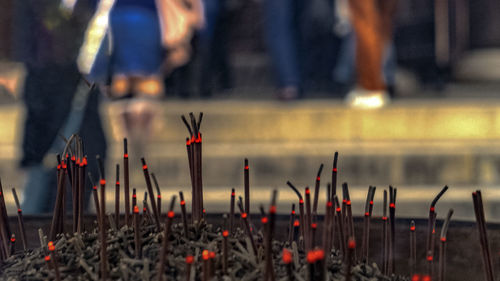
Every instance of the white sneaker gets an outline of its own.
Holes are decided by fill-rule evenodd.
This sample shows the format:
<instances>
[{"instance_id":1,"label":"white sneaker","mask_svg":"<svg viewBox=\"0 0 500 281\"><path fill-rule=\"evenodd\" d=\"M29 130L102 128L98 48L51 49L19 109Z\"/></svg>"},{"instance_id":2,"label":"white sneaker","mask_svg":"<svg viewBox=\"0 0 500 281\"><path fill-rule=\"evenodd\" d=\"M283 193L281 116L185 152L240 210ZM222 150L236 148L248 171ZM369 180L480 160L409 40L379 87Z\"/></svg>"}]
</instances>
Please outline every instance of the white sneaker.
<instances>
[{"instance_id":1,"label":"white sneaker","mask_svg":"<svg viewBox=\"0 0 500 281\"><path fill-rule=\"evenodd\" d=\"M373 109L380 108L387 105L390 101L390 98L388 92L384 90L367 90L361 87L357 87L350 91L345 98L345 103L350 106L354 108L365 109Z\"/></svg>"}]
</instances>

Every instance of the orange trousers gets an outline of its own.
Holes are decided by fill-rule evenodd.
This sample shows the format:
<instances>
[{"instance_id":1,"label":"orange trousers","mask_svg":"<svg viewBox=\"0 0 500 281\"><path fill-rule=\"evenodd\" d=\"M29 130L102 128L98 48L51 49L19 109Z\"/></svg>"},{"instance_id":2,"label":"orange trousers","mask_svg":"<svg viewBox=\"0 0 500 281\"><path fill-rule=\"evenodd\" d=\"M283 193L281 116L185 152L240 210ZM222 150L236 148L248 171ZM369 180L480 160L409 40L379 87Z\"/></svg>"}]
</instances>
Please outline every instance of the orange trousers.
<instances>
[{"instance_id":1,"label":"orange trousers","mask_svg":"<svg viewBox=\"0 0 500 281\"><path fill-rule=\"evenodd\" d=\"M384 82L382 69L384 52L387 43L391 40L392 34L392 26L393 18L397 8L397 4L398 0L349 0L350 4L351 19L356 35L356 62L357 84L368 90L384 90L386 87Z\"/></svg>"}]
</instances>

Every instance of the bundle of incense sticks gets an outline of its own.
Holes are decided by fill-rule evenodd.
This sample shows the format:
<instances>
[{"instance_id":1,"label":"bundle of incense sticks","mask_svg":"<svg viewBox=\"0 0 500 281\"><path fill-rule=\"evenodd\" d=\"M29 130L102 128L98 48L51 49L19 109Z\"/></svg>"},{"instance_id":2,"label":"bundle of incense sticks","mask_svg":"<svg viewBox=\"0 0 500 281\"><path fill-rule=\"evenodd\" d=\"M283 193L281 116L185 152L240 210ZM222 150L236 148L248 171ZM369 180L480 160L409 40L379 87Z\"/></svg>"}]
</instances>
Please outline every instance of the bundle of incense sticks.
<instances>
[{"instance_id":1,"label":"bundle of incense sticks","mask_svg":"<svg viewBox=\"0 0 500 281\"><path fill-rule=\"evenodd\" d=\"M295 203L291 210L288 237L283 241L277 240L275 231L276 223L277 190L273 190L268 212L261 206L261 230L250 222L249 170L246 158L244 170L245 200L240 195L237 204L239 209L243 230L234 225L235 191L233 187L230 196L230 214L223 216L223 227L216 228L204 219L201 171L201 134L199 130L203 114L196 120L191 112L191 124L182 116L191 137L188 141L188 157L192 188L192 222L188 222L183 192L179 192L181 212L180 223L174 224L175 195L171 199L165 220L162 224L160 186L154 174L150 174L145 159L141 159L147 188L145 194L143 219L139 220L139 211L136 190L132 191L132 210L125 205L125 226L121 229L119 221L119 199L120 195L119 166L116 167L115 202L114 215L107 216L105 204L106 177L102 160L98 155L99 181L95 183L90 173L88 178L91 185L98 218L98 230L86 232L83 226L83 197L85 185L85 168L87 163L81 139L76 135L69 138L62 157L58 157L57 191L49 238L49 244L41 229L39 233L41 248L16 254L16 235L11 232L7 218L3 190L0 184L0 279L8 279L5 274L20 274L20 279L40 279L73 280L80 279L167 280L234 280L243 276L251 280L338 280L339 275L348 280L354 279L371 280L409 280L395 275L395 233L396 189L389 185L389 199L384 189L382 246L384 275L368 262L369 254L370 227L376 187L369 186L364 211L363 232L360 258L356 258L356 245L352 205L347 182L342 185L343 200L341 205L336 190L338 152L334 156L331 185L327 185L325 216L317 216L322 164L317 172L313 199L309 187L304 188L304 196L292 183L286 182L299 199L299 220L296 220ZM481 192L476 190L473 194L474 204L487 280L494 281L492 259L488 243ZM440 243L438 280L445 280L446 242L452 210L450 210L441 230ZM73 234L65 234L64 219L64 193L67 182L71 188L73 205ZM428 242L426 249L432 258L436 219L435 204L448 188L446 186L431 203ZM417 276L415 224L412 220L410 227L410 276ZM22 214L16 192L11 189L18 209L19 235L25 250L27 243ZM124 197L128 203L128 152L126 138L124 144ZM316 242L316 229L322 230L322 241ZM58 257L66 262L64 267L58 268ZM40 260L44 257L48 266L40 266ZM151 176L156 188L156 198L152 185ZM127 211L133 211L132 216L127 219ZM423 277L432 278L432 271ZM276 261L279 256L282 262Z\"/></svg>"},{"instance_id":2,"label":"bundle of incense sticks","mask_svg":"<svg viewBox=\"0 0 500 281\"><path fill-rule=\"evenodd\" d=\"M189 114L191 122L189 123L184 115L180 116L188 130L190 137L186 139L186 143L192 188L192 221L200 221L203 217L203 192L202 169L202 135L200 131L201 122L203 117L203 112L200 112L198 120L197 120L192 112Z\"/></svg>"}]
</instances>

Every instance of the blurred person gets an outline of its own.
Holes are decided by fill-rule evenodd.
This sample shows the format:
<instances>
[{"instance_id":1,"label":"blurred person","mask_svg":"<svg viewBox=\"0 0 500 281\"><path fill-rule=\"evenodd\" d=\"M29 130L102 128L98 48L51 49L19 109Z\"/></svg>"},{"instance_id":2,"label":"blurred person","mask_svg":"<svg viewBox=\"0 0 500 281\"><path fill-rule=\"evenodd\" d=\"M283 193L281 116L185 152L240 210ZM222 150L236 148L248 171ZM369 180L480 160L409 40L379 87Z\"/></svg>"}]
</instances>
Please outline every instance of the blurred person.
<instances>
[{"instance_id":1,"label":"blurred person","mask_svg":"<svg viewBox=\"0 0 500 281\"><path fill-rule=\"evenodd\" d=\"M203 25L203 18L201 14L201 3L197 0L184 1L178 0L100 0L93 18L88 28L85 41L82 47L78 61L80 70L92 80L102 85L107 83L107 79L111 80L109 95L121 111L127 135L139 150L150 133L152 120L157 109L158 100L164 95L163 75L184 64L190 59L190 40L194 30Z\"/></svg>"},{"instance_id":2,"label":"blurred person","mask_svg":"<svg viewBox=\"0 0 500 281\"><path fill-rule=\"evenodd\" d=\"M301 12L306 5L306 1L302 0L263 0L263 6L265 34L272 66L273 66L277 82L276 98L286 101L298 99L301 95L303 86L301 75L301 64L300 27Z\"/></svg>"},{"instance_id":3,"label":"blurred person","mask_svg":"<svg viewBox=\"0 0 500 281\"><path fill-rule=\"evenodd\" d=\"M22 208L25 214L47 213L53 211L56 189L56 153L61 153L65 142L59 137L62 135L67 138L74 132L82 136L86 153L91 160L98 154L105 158L106 150L106 143L98 110L99 100L98 91L90 91L87 85L82 85L79 72L75 62L85 25L91 13L89 3L82 1L75 8L74 14L60 9L60 0L15 0L13 4L13 58L17 61L24 63L26 70L26 77L22 97L25 107L25 123L22 140L22 153L20 165L27 173L23 194ZM92 174L97 175L97 167L95 161L89 161L88 169Z\"/></svg>"},{"instance_id":4,"label":"blurred person","mask_svg":"<svg viewBox=\"0 0 500 281\"><path fill-rule=\"evenodd\" d=\"M387 84L383 76L383 64L384 52L392 49L388 47L391 41L393 20L396 10L398 0L349 0L349 5L352 25L353 25L356 37L356 80L357 84L356 88L350 91L346 97L346 102L351 105L357 107L376 108L384 105L388 103L390 99L387 89Z\"/></svg>"}]
</instances>

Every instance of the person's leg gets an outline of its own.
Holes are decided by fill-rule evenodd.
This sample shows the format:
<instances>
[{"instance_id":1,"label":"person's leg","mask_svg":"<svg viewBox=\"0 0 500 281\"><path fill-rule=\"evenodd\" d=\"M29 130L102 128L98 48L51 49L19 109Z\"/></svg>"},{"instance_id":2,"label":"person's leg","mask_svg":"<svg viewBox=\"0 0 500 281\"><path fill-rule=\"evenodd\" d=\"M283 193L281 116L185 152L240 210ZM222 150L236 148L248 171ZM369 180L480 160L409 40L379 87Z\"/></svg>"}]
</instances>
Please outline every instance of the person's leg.
<instances>
[{"instance_id":1,"label":"person's leg","mask_svg":"<svg viewBox=\"0 0 500 281\"><path fill-rule=\"evenodd\" d=\"M263 2L264 8L264 14L267 44L272 64L276 74L277 82L278 87L295 87L300 88L301 84L299 72L298 56L297 51L297 43L296 28L294 28L294 0L266 0Z\"/></svg>"},{"instance_id":2,"label":"person's leg","mask_svg":"<svg viewBox=\"0 0 500 281\"><path fill-rule=\"evenodd\" d=\"M360 86L367 90L385 90L382 74L382 64L383 40L380 33L380 16L377 4L377 0L350 0L352 22L356 33L356 61L357 81Z\"/></svg>"},{"instance_id":3,"label":"person's leg","mask_svg":"<svg viewBox=\"0 0 500 281\"><path fill-rule=\"evenodd\" d=\"M206 0L204 3L205 25L202 30L199 31L198 36L198 54L200 58L199 73L199 80L198 87L201 97L207 97L211 96L213 89L212 82L214 66L214 58L213 60L214 51L216 26L220 13L221 5L220 0Z\"/></svg>"},{"instance_id":4,"label":"person's leg","mask_svg":"<svg viewBox=\"0 0 500 281\"><path fill-rule=\"evenodd\" d=\"M334 82L344 85L350 85L354 81L356 54L356 43L355 36L354 32L350 32L341 39L340 48L338 55L338 59L333 71L333 76Z\"/></svg>"}]
</instances>

